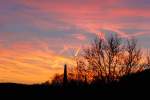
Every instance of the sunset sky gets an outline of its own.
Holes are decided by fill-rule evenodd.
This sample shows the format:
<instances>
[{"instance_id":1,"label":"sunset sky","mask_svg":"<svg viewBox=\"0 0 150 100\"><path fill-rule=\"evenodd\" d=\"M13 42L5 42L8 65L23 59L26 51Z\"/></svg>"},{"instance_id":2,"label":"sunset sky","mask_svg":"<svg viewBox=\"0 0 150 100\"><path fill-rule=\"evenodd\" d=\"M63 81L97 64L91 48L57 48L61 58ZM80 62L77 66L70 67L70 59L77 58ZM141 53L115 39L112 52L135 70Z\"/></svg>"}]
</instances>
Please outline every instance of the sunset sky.
<instances>
[{"instance_id":1,"label":"sunset sky","mask_svg":"<svg viewBox=\"0 0 150 100\"><path fill-rule=\"evenodd\" d=\"M43 82L52 78L55 73L61 73L63 70L63 66L66 62L70 66L74 66L73 57L78 50L83 46L88 44L95 35L100 34L104 38L112 33L120 36L124 38L128 38L134 35L139 41L139 45L143 48L150 48L150 0L0 0L0 82L10 82L25 83L29 84Z\"/></svg>"}]
</instances>

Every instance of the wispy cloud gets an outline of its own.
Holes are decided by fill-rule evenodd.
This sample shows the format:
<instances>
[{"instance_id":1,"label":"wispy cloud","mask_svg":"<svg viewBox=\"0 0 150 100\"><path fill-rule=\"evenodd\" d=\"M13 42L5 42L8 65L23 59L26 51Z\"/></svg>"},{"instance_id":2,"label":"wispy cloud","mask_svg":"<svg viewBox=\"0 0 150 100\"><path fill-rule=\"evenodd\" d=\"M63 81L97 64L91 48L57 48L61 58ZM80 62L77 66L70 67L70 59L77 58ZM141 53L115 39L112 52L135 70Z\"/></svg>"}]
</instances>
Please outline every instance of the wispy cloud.
<instances>
[{"instance_id":1,"label":"wispy cloud","mask_svg":"<svg viewBox=\"0 0 150 100\"><path fill-rule=\"evenodd\" d=\"M56 72L58 73L62 73L63 65L66 63L71 66L75 66L74 65L73 59L72 61L71 58L62 56L57 54L52 51L47 49L44 43L44 46L43 43L38 43L38 48L32 48L35 47L34 44L31 44L26 42L24 43L17 43L8 48L4 48L4 47L0 49L1 54L0 55L0 66L1 76L0 81L3 82L11 82L13 79L13 82L30 83L43 82L47 80L50 80Z\"/></svg>"}]
</instances>

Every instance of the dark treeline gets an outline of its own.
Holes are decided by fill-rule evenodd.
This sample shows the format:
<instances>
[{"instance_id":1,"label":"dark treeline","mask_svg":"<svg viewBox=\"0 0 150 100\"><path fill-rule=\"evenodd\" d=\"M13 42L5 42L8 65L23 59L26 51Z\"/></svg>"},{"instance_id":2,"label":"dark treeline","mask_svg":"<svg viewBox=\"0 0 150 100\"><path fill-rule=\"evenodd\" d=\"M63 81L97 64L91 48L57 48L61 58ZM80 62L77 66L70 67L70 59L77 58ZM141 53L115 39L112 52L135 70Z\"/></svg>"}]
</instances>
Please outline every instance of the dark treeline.
<instances>
[{"instance_id":1,"label":"dark treeline","mask_svg":"<svg viewBox=\"0 0 150 100\"><path fill-rule=\"evenodd\" d=\"M74 84L84 86L89 85L93 86L99 85L97 86L107 85L111 85L118 82L123 78L121 77L129 76L134 73L139 73L150 68L150 56L148 52L148 50L146 55L143 54L142 49L139 48L137 44L137 40L135 38L131 38L126 40L121 38L117 35L111 35L111 36L106 39L108 40L104 40L99 37L95 38L95 40L89 46L84 48L81 54L75 57L76 62L76 66L73 70L66 72L66 66L65 64L64 71L64 75L55 75L54 79L52 80L52 84L56 86L57 87L62 87L64 82L65 84L68 83L67 86L72 85Z\"/></svg>"},{"instance_id":2,"label":"dark treeline","mask_svg":"<svg viewBox=\"0 0 150 100\"><path fill-rule=\"evenodd\" d=\"M137 44L137 40L133 38L127 39L128 40L123 39L116 35L112 35L105 40L98 37L87 47L83 49L82 53L75 57L76 63L76 67L72 70L68 70L68 67L65 63L64 68L64 73L55 75L51 82L48 81L44 83L40 84L31 85L11 84L7 83L0 84L0 96L6 97L7 96L12 97L17 96L21 96L25 98L36 97L34 98L53 97L57 98L66 97L71 97L75 98L84 97L92 97L107 98L123 96L125 98L130 96L136 97L140 96L142 97L147 95L149 89L150 73L150 56L148 51L146 55L143 54L142 49L139 48Z\"/></svg>"}]
</instances>

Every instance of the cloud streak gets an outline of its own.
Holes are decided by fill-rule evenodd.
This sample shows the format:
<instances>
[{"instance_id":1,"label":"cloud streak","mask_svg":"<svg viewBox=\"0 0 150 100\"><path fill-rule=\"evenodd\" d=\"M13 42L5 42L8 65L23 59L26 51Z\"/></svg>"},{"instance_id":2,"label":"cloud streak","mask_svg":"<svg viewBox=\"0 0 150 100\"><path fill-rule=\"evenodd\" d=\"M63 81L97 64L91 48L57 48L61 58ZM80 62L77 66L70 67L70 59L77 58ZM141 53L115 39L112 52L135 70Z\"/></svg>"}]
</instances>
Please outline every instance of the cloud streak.
<instances>
[{"instance_id":1,"label":"cloud streak","mask_svg":"<svg viewBox=\"0 0 150 100\"><path fill-rule=\"evenodd\" d=\"M73 60L71 60L71 58L55 54L54 52L45 48L44 47L43 50L39 49L44 45L40 43L38 47L40 47L38 50L37 48L33 48L34 46L33 44L25 43L23 44L28 46L23 46L22 47L23 43L16 43L15 45L12 45L12 47L6 48L1 48L0 51L1 52L0 57L0 66L1 76L0 81L3 82L11 82L13 79L13 82L30 83L28 84L39 82L43 82L47 80L50 80L56 72L58 73L62 73L63 65L66 63L71 66L75 65L74 64ZM47 46L43 46L45 47Z\"/></svg>"}]
</instances>

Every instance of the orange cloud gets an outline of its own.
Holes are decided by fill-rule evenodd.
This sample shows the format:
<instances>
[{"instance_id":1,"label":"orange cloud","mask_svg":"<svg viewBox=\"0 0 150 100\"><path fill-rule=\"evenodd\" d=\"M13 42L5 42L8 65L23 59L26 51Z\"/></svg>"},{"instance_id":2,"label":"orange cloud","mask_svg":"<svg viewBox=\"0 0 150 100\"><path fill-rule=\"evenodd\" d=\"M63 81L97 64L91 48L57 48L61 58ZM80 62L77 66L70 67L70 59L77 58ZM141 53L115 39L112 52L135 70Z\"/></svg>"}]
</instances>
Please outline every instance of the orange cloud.
<instances>
[{"instance_id":1,"label":"orange cloud","mask_svg":"<svg viewBox=\"0 0 150 100\"><path fill-rule=\"evenodd\" d=\"M29 43L27 44L22 44L17 43L16 45L11 45L13 46L8 49L9 48L0 48L0 53L1 51L0 58L0 81L3 82L10 82L25 83L29 84L36 83L45 82L43 81L51 80L54 74L63 72L63 66L64 64L68 64L70 66L74 66L74 62L72 58L59 55L52 51L47 49L44 49L42 50L34 48L34 45L32 44L29 45ZM39 46L41 45L39 42ZM45 45L44 47L46 47ZM23 45L25 46L22 46Z\"/></svg>"}]
</instances>

